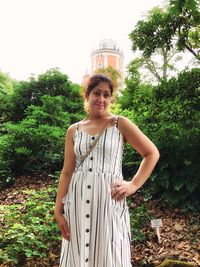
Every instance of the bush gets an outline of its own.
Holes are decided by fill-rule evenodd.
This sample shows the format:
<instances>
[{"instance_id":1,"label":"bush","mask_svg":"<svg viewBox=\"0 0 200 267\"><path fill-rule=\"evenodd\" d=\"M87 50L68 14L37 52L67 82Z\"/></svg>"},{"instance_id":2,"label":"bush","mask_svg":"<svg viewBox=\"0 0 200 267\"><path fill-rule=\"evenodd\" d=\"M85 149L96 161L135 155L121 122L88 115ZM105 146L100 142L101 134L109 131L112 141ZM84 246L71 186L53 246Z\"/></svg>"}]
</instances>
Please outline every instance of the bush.
<instances>
[{"instance_id":1,"label":"bush","mask_svg":"<svg viewBox=\"0 0 200 267\"><path fill-rule=\"evenodd\" d=\"M43 188L39 190L32 189L20 190L16 194L21 195L22 199L22 204L4 205L0 205L1 226L0 229L0 264L5 264L10 267L18 266L22 266L30 259L38 259L48 257L48 253L52 252L56 248L61 245L61 236L57 225L53 217L53 213L55 202L55 198L57 185L52 185L47 188ZM149 222L150 216L148 213L146 205L144 204L136 208L130 207L130 217L132 236L136 242L143 242L146 238L142 230ZM131 205L131 199L128 199L128 205Z\"/></svg>"},{"instance_id":2,"label":"bush","mask_svg":"<svg viewBox=\"0 0 200 267\"><path fill-rule=\"evenodd\" d=\"M7 186L11 186L14 182L14 176L11 169L11 163L10 156L9 156L11 153L10 146L10 142L12 139L12 137L10 137L7 135L2 135L4 136L0 136L0 189L1 189L7 185ZM6 152L4 155L4 151Z\"/></svg>"},{"instance_id":3,"label":"bush","mask_svg":"<svg viewBox=\"0 0 200 267\"><path fill-rule=\"evenodd\" d=\"M80 88L77 84L72 84L68 79L67 75L61 73L57 70L53 69L42 75L40 75L38 79L32 78L29 81L17 83L12 94L7 95L5 112L7 110L6 114L2 117L4 121L2 128L3 130L0 139L0 188L10 185L13 180L11 177L29 172L53 172L62 168L64 155L64 143L66 130L71 124L82 119L84 115L82 98L80 95Z\"/></svg>"},{"instance_id":4,"label":"bush","mask_svg":"<svg viewBox=\"0 0 200 267\"><path fill-rule=\"evenodd\" d=\"M24 204L8 205L1 205L0 208L1 215L3 216L2 222L4 226L0 228L0 264L9 264L9 266L15 266L23 260L26 261L26 258L40 258L45 257L55 244L61 239L59 230L53 216L54 204L54 197L55 187L50 187L47 189L43 189L39 191L31 190L23 190L22 193L26 195L28 198Z\"/></svg>"},{"instance_id":5,"label":"bush","mask_svg":"<svg viewBox=\"0 0 200 267\"><path fill-rule=\"evenodd\" d=\"M199 167L200 138L200 69L193 69L190 71L183 71L177 78L173 78L168 81L162 83L151 90L151 94L147 93L148 99L145 96L141 97L141 95L145 94L144 85L134 90L132 98L132 105L127 107L127 111L122 111L121 114L127 114L157 146L160 152L161 156L160 160L151 178L152 183L148 190L155 196L163 198L170 206L179 206L185 209L195 210L199 209L200 205L199 193L200 187L200 165ZM128 171L130 177L130 171L135 171L135 166L131 168L134 165L133 158L137 163L137 158L135 159L135 153L128 150L125 154L125 167ZM139 99L143 99L142 103Z\"/></svg>"},{"instance_id":6,"label":"bush","mask_svg":"<svg viewBox=\"0 0 200 267\"><path fill-rule=\"evenodd\" d=\"M168 83L163 83L155 89L155 100L154 109L152 109L152 114L154 121L151 126L151 129L154 128L155 139L161 153L161 158L157 168L157 170L153 177L153 181L151 189L154 194L156 193L163 197L170 205L179 205L186 209L199 209L200 200L199 197L200 183L199 179L200 175L200 170L198 157L200 150L200 80L200 69L192 69L194 70L182 72L177 79L172 78Z\"/></svg>"},{"instance_id":7,"label":"bush","mask_svg":"<svg viewBox=\"0 0 200 267\"><path fill-rule=\"evenodd\" d=\"M142 230L148 225L152 215L149 213L148 212L146 204L143 204L133 209L132 207L130 210L130 218L131 234L132 240L137 242L138 243L145 241L146 239L145 233Z\"/></svg>"},{"instance_id":8,"label":"bush","mask_svg":"<svg viewBox=\"0 0 200 267\"><path fill-rule=\"evenodd\" d=\"M62 96L64 100L62 108L66 111L73 113L79 113L83 112L83 104L82 98L80 95L80 86L69 81L68 76L62 73L57 69L52 69L41 75L40 74L38 78L32 77L27 81L18 82L14 87L13 93L8 95L5 101L7 106L4 109L4 122L11 121L16 123L22 120L26 117L26 112L28 107L32 105L37 106L43 106L42 96L47 95L53 97ZM53 107L51 107L49 106L51 111Z\"/></svg>"}]
</instances>

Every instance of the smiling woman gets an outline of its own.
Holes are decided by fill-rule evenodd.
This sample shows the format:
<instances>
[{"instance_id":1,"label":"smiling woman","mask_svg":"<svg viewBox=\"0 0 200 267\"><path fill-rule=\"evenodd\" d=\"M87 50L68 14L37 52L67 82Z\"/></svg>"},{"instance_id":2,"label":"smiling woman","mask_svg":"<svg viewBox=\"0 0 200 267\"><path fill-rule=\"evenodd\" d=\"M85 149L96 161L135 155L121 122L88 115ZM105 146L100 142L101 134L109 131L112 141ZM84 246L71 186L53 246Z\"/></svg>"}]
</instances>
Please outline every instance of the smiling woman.
<instances>
[{"instance_id":1,"label":"smiling woman","mask_svg":"<svg viewBox=\"0 0 200 267\"><path fill-rule=\"evenodd\" d=\"M101 112L107 112L109 116L109 112L107 110L109 106L113 92L114 88L114 86L111 80L107 77L101 74L96 74L89 79L87 87L85 93L85 105L88 115L90 114L90 117L94 115L95 116L100 117L104 114Z\"/></svg>"},{"instance_id":2,"label":"smiling woman","mask_svg":"<svg viewBox=\"0 0 200 267\"><path fill-rule=\"evenodd\" d=\"M130 232L129 213L126 201L126 197L136 192L144 183L150 175L159 157L159 152L155 146L138 128L138 127L126 118L121 116L117 116L109 112L109 107L114 89L112 81L106 76L100 74L96 74L89 78L85 93L85 98L87 105L87 117L83 120L69 127L66 135L65 156L64 163L59 182L55 210L55 217L57 221L63 237L62 247L60 261L60 267L97 267L104 266L109 267L113 266L118 267L131 267L130 244L131 239ZM137 172L131 181L124 181L122 174L122 158L124 143L129 143L143 156L143 160Z\"/></svg>"}]
</instances>

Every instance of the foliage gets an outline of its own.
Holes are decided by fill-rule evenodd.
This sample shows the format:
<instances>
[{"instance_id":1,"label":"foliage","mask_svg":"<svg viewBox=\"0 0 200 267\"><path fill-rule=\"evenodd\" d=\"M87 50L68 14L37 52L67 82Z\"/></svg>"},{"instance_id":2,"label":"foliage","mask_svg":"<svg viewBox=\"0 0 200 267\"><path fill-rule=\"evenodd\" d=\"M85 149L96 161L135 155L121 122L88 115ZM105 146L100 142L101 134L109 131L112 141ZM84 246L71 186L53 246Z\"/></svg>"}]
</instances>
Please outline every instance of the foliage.
<instances>
[{"instance_id":1,"label":"foliage","mask_svg":"<svg viewBox=\"0 0 200 267\"><path fill-rule=\"evenodd\" d=\"M143 204L135 208L130 208L130 218L131 232L131 236L133 241L141 242L145 241L146 238L144 233L143 233L142 229L147 226L151 217L150 212L149 214L147 208L146 204Z\"/></svg>"},{"instance_id":2,"label":"foliage","mask_svg":"<svg viewBox=\"0 0 200 267\"><path fill-rule=\"evenodd\" d=\"M62 168L64 148L64 141L66 130L71 124L83 118L83 103L80 94L80 87L71 83L66 75L61 73L57 70L53 69L44 74L39 76L38 80L31 78L30 81L18 83L12 94L7 96L7 100L11 104L6 106L7 112L4 118L5 121L3 125L4 134L0 138L0 188L9 185L13 181L13 177L20 174L28 172L53 172Z\"/></svg>"},{"instance_id":3,"label":"foliage","mask_svg":"<svg viewBox=\"0 0 200 267\"><path fill-rule=\"evenodd\" d=\"M59 96L63 96L65 100L63 106L64 111L69 111L73 113L80 113L82 105L82 100L80 96L80 87L76 84L72 84L69 80L67 75L62 73L57 69L52 69L36 78L32 77L27 81L23 81L18 83L14 88L13 94L8 96L7 103L9 103L5 116L7 121L19 122L26 117L26 111L28 107L32 105L37 106L42 106L42 96L47 95L54 97Z\"/></svg>"},{"instance_id":4,"label":"foliage","mask_svg":"<svg viewBox=\"0 0 200 267\"><path fill-rule=\"evenodd\" d=\"M10 153L11 153L10 148L10 142L12 139L12 137L10 137L7 135L2 135L4 136L0 136L0 189L4 187L5 183L7 186L11 186L13 184L14 180L14 176L11 169L11 161L9 157ZM4 157L3 152L4 151L6 151L6 155Z\"/></svg>"},{"instance_id":5,"label":"foliage","mask_svg":"<svg viewBox=\"0 0 200 267\"><path fill-rule=\"evenodd\" d=\"M10 267L17 266L22 266L30 258L34 259L46 257L49 252L53 250L54 247L61 245L61 241L60 232L54 220L53 215L54 204L55 204L56 185L46 187L39 190L33 189L24 189L14 193L22 196L22 204L0 205L0 209L1 223L5 226L0 228L0 264L6 264ZM149 221L150 215L145 204L144 204L135 208L130 207L131 228L133 240L137 242L142 242L145 240L145 236L142 231ZM128 199L128 205L131 206L131 199Z\"/></svg>"},{"instance_id":6,"label":"foliage","mask_svg":"<svg viewBox=\"0 0 200 267\"><path fill-rule=\"evenodd\" d=\"M142 130L157 146L160 152L161 156L160 160L151 178L150 193L164 199L171 205L178 205L188 209L199 209L199 199L198 194L200 187L199 179L200 171L198 160L200 137L200 109L200 69L193 69L190 71L183 71L177 78L173 78L156 86L145 93L145 86L141 84L134 89L130 98L132 100L121 113L126 115L138 125ZM125 151L124 168L127 173L132 175L140 158L134 153L130 154L129 150ZM130 91L129 85L135 80L128 82L126 91ZM122 91L121 105L124 109L123 96Z\"/></svg>"},{"instance_id":7,"label":"foliage","mask_svg":"<svg viewBox=\"0 0 200 267\"><path fill-rule=\"evenodd\" d=\"M120 95L117 100L118 108L115 112L116 113L129 118L129 119L137 124L145 133L145 129L142 124L143 118L148 116L149 112L149 106L152 101L152 86L148 84L142 84L140 74L138 70L138 65L131 62L128 67L128 74L125 80L126 87L122 90ZM128 177L130 174L135 173L141 161L141 157L130 145L126 145L124 150L123 159L123 174Z\"/></svg>"},{"instance_id":8,"label":"foliage","mask_svg":"<svg viewBox=\"0 0 200 267\"><path fill-rule=\"evenodd\" d=\"M0 92L4 92L3 91L8 93L13 91L13 86L16 82L13 80L12 79L9 75L0 71Z\"/></svg>"},{"instance_id":9,"label":"foliage","mask_svg":"<svg viewBox=\"0 0 200 267\"><path fill-rule=\"evenodd\" d=\"M118 73L120 72L110 66L107 67L104 67L96 70L96 73L100 73L104 74L109 77L110 77L110 78L113 82L114 83L114 87L117 88L120 86L120 82L122 78L120 73Z\"/></svg>"},{"instance_id":10,"label":"foliage","mask_svg":"<svg viewBox=\"0 0 200 267\"><path fill-rule=\"evenodd\" d=\"M24 204L6 205L1 205L0 210L4 227L0 227L0 264L9 264L9 266L19 266L21 261L31 257L39 258L46 256L55 243L60 239L59 231L53 217L54 201L52 198L52 194L55 190L54 186L47 189L44 189L37 192L33 189L23 191L23 194L26 194L28 198Z\"/></svg>"},{"instance_id":11,"label":"foliage","mask_svg":"<svg viewBox=\"0 0 200 267\"><path fill-rule=\"evenodd\" d=\"M8 103L7 102L8 95L9 95L13 92L13 88L16 84L16 81L12 80L10 76L9 75L4 73L0 71L0 136L3 131L3 126L2 124L5 118L6 114L6 107Z\"/></svg>"},{"instance_id":12,"label":"foliage","mask_svg":"<svg viewBox=\"0 0 200 267\"><path fill-rule=\"evenodd\" d=\"M199 35L200 14L198 10L198 0L185 1L175 0L171 0L169 5L166 10L155 8L150 14L146 21L142 20L138 22L134 30L129 35L132 42L132 48L134 52L138 49L143 52L143 56L148 58L154 53L155 53L158 48L161 49L165 48L168 51L172 49L172 47L176 47L178 51L182 51L187 50L192 53L199 62L200 58L198 50L200 44L196 37Z\"/></svg>"},{"instance_id":13,"label":"foliage","mask_svg":"<svg viewBox=\"0 0 200 267\"><path fill-rule=\"evenodd\" d=\"M56 168L61 168L61 163L63 159L64 141L64 137L66 129L61 128L56 126L47 125L43 124L39 125L37 121L31 118L27 118L18 124L7 124L8 136L10 136L10 145L9 143L11 169L13 173L18 175L23 173L27 171L31 172L34 171L42 171L47 170L51 172ZM8 152L4 150L2 152L3 156L8 156Z\"/></svg>"},{"instance_id":14,"label":"foliage","mask_svg":"<svg viewBox=\"0 0 200 267\"><path fill-rule=\"evenodd\" d=\"M177 80L174 78L170 80L167 84L162 84L155 89L155 103L152 107L151 112L154 119L153 124L149 127L149 132L158 132L155 138L161 152L161 158L156 172L153 177L154 182L152 188L155 194L156 191L171 204L180 204L186 208L199 207L199 199L198 194L200 187L199 177L200 171L198 160L198 156L200 149L199 145L200 139L200 89L200 69L194 69L189 72L184 71L180 74ZM159 178L159 183L154 181Z\"/></svg>"},{"instance_id":15,"label":"foliage","mask_svg":"<svg viewBox=\"0 0 200 267\"><path fill-rule=\"evenodd\" d=\"M138 66L137 64L133 64L133 62L131 62L128 66L128 73L126 78L125 79L126 89L121 91L121 93L118 98L116 102L120 103L122 109L130 108L130 110L132 106L134 101L134 96L135 92L139 86L139 85L141 82L140 74L138 70Z\"/></svg>"},{"instance_id":16,"label":"foliage","mask_svg":"<svg viewBox=\"0 0 200 267\"><path fill-rule=\"evenodd\" d=\"M160 48L156 49L156 53L151 55L152 56L141 56L133 59L131 63L133 65L135 64L139 69L143 79L147 82L151 84L158 84L156 83L161 82L164 80L166 81L176 73L178 73L177 62L181 60L183 58L182 57L179 52L175 49L167 50L164 46L161 50Z\"/></svg>"}]
</instances>

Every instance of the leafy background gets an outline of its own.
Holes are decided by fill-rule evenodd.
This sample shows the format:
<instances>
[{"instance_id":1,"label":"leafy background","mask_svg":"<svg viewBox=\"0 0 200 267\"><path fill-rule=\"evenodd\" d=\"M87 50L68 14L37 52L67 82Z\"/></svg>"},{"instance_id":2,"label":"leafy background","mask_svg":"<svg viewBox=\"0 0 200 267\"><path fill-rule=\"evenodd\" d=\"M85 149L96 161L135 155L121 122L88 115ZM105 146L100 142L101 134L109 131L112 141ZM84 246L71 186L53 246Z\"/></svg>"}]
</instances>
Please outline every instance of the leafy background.
<instances>
[{"instance_id":1,"label":"leafy background","mask_svg":"<svg viewBox=\"0 0 200 267\"><path fill-rule=\"evenodd\" d=\"M198 255L200 238L198 234L199 227L200 187L200 169L199 165L200 139L200 72L199 65L200 15L197 1L193 0L188 1L170 0L165 9L155 8L148 13L147 17L137 23L130 36L133 51L137 51L139 55L132 60L128 66L123 88L119 88L111 108L111 112L127 117L138 125L143 132L154 142L160 151L161 157L152 175L143 188L128 200L130 212L132 235L132 257L134 266L157 266L166 257L172 255L177 259L184 259L195 264L200 264L200 259ZM66 130L71 124L80 120L85 116L82 97L82 88L77 84L72 83L67 76L55 67L36 77L32 76L26 81L15 81L7 74L0 72L0 187L1 191L0 206L0 266L54 266L58 263L60 243L60 234L53 216L53 212L58 178L63 163L64 141ZM124 149L123 166L123 172L126 179L130 179L136 171L141 161L140 155L128 145ZM154 217L163 218L165 225L162 234L162 243L158 244L155 233L149 226L149 221ZM193 56L193 62L181 72L178 71L177 64L181 58L180 52L189 51ZM120 77L116 71L110 68L98 70L113 77L116 86Z\"/></svg>"}]
</instances>

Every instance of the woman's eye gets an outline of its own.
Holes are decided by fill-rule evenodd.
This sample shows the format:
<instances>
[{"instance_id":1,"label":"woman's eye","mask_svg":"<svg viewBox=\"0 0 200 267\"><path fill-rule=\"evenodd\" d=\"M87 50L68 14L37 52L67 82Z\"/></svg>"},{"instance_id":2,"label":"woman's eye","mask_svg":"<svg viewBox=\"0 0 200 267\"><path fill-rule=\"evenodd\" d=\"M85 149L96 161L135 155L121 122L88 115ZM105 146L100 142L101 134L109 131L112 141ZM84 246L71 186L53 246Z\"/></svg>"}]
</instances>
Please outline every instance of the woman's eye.
<instances>
[{"instance_id":1,"label":"woman's eye","mask_svg":"<svg viewBox=\"0 0 200 267\"><path fill-rule=\"evenodd\" d=\"M103 95L103 97L107 99L110 98L110 94L106 93L107 94L103 94L100 92L93 92L93 95L96 97L101 97L99 96Z\"/></svg>"},{"instance_id":2,"label":"woman's eye","mask_svg":"<svg viewBox=\"0 0 200 267\"><path fill-rule=\"evenodd\" d=\"M109 94L105 94L104 97L105 98L109 98L111 96Z\"/></svg>"},{"instance_id":3,"label":"woman's eye","mask_svg":"<svg viewBox=\"0 0 200 267\"><path fill-rule=\"evenodd\" d=\"M102 94L98 92L94 92L95 97L96 96L100 96Z\"/></svg>"}]
</instances>

